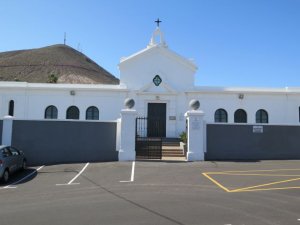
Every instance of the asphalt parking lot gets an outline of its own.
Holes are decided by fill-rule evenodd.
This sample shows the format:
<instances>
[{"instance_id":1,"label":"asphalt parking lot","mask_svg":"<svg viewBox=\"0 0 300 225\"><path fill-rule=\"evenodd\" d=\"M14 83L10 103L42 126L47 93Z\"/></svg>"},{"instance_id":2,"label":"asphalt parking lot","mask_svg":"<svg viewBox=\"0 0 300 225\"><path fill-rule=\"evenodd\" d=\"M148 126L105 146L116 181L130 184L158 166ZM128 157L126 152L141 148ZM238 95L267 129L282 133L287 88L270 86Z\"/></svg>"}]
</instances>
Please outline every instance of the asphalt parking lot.
<instances>
[{"instance_id":1,"label":"asphalt parking lot","mask_svg":"<svg viewBox=\"0 0 300 225\"><path fill-rule=\"evenodd\" d=\"M300 161L289 161L235 162L158 162L150 161L90 163L44 166L29 168L13 177L9 184L0 184L0 212L1 224L49 225L58 224L123 224L133 225L138 224L186 224L221 225L287 225L300 224Z\"/></svg>"}]
</instances>

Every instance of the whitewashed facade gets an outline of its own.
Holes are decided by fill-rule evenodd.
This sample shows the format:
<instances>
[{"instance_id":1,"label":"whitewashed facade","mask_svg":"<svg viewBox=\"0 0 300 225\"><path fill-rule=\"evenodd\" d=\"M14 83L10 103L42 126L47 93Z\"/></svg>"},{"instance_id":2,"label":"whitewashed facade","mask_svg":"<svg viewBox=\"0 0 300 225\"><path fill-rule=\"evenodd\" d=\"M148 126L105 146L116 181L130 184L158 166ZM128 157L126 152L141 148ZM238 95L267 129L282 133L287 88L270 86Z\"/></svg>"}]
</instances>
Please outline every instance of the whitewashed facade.
<instances>
[{"instance_id":1,"label":"whitewashed facade","mask_svg":"<svg viewBox=\"0 0 300 225\"><path fill-rule=\"evenodd\" d=\"M196 99L200 101L200 108L204 113L204 122L209 123L215 123L215 110L222 109L227 110L227 123L234 123L234 115L237 109L243 109L247 115L247 123L256 124L256 112L261 109L267 111L269 124L282 124L299 125L300 88L251 88L229 87L210 87L194 86L195 76L197 65L191 60L186 59L169 49L159 27L154 32L149 44L146 48L128 57L122 58L119 65L120 73L120 85L54 84L40 84L20 82L0 82L0 118L9 114L10 104L13 100L13 116L18 119L34 119L41 120L45 119L45 111L47 107L52 105L57 108L57 119L62 120L66 119L66 111L71 106L76 106L80 113L79 120L86 120L86 110L91 106L97 107L99 111L99 120L115 120L120 118L120 113L124 106L124 100L129 97L135 100L135 106L138 116L147 116L149 103L165 103L166 109L166 137L176 137L185 130L186 122L184 115L189 109L188 105L191 99ZM161 79L160 85L155 85L153 79L157 74Z\"/></svg>"}]
</instances>

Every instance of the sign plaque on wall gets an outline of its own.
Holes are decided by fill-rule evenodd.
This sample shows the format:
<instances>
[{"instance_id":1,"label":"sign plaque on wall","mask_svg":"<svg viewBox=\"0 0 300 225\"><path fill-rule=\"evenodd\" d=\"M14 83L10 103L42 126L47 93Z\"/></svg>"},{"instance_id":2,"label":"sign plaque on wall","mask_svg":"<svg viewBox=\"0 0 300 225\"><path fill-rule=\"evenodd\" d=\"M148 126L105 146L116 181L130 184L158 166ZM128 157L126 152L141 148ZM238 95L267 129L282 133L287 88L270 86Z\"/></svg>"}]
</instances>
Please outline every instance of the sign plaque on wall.
<instances>
[{"instance_id":1,"label":"sign plaque on wall","mask_svg":"<svg viewBox=\"0 0 300 225\"><path fill-rule=\"evenodd\" d=\"M176 116L169 116L169 120L176 120Z\"/></svg>"},{"instance_id":2,"label":"sign plaque on wall","mask_svg":"<svg viewBox=\"0 0 300 225\"><path fill-rule=\"evenodd\" d=\"M199 130L200 128L200 121L199 120L195 118L191 123L191 126L193 130Z\"/></svg>"},{"instance_id":3,"label":"sign plaque on wall","mask_svg":"<svg viewBox=\"0 0 300 225\"><path fill-rule=\"evenodd\" d=\"M253 133L263 133L263 126L253 126Z\"/></svg>"}]
</instances>

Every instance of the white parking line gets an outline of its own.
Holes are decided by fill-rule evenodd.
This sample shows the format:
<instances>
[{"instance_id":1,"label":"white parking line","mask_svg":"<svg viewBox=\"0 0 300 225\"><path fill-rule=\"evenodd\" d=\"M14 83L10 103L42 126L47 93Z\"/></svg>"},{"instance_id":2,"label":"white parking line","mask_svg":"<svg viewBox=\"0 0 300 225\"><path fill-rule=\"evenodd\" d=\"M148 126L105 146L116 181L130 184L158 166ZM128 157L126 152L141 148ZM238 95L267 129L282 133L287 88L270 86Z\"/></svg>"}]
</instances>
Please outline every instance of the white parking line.
<instances>
[{"instance_id":1,"label":"white parking line","mask_svg":"<svg viewBox=\"0 0 300 225\"><path fill-rule=\"evenodd\" d=\"M132 166L131 179L130 181L133 182L134 180L135 166L135 161L133 161Z\"/></svg>"},{"instance_id":2,"label":"white parking line","mask_svg":"<svg viewBox=\"0 0 300 225\"><path fill-rule=\"evenodd\" d=\"M27 178L31 176L44 167L44 165L40 167L31 173L19 180L11 184L4 187L3 188L3 189L12 188L17 188L17 187L16 185L27 179Z\"/></svg>"},{"instance_id":3,"label":"white parking line","mask_svg":"<svg viewBox=\"0 0 300 225\"><path fill-rule=\"evenodd\" d=\"M56 184L56 186L71 185L81 184L79 183L72 183L82 174L89 164L90 163L86 163L86 164L80 172L71 180L67 183L65 184Z\"/></svg>"},{"instance_id":4,"label":"white parking line","mask_svg":"<svg viewBox=\"0 0 300 225\"><path fill-rule=\"evenodd\" d=\"M128 181L119 181L122 182L133 182L134 180L135 166L135 161L133 161L132 164L131 177L132 178Z\"/></svg>"}]
</instances>

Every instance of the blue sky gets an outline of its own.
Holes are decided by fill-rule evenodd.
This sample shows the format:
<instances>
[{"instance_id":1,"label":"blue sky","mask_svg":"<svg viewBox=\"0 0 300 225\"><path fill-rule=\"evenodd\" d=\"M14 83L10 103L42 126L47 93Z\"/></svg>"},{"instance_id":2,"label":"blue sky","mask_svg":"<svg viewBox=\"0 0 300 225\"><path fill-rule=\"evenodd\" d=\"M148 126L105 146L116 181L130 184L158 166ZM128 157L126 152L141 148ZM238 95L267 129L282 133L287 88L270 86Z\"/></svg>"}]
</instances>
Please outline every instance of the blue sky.
<instances>
[{"instance_id":1,"label":"blue sky","mask_svg":"<svg viewBox=\"0 0 300 225\"><path fill-rule=\"evenodd\" d=\"M196 74L196 84L203 86L237 86L270 87L300 86L300 0L124 0L26 0L0 0L0 24L1 28L0 43L0 52L21 49L37 48L55 44L63 43L64 32L67 32L67 44L76 49L80 48L82 52L113 74L119 78L118 64L121 57L130 55L146 47L156 26L154 22L158 17L162 20L161 27L168 45L174 51L187 58L193 58L198 66L198 70Z\"/></svg>"}]
</instances>

